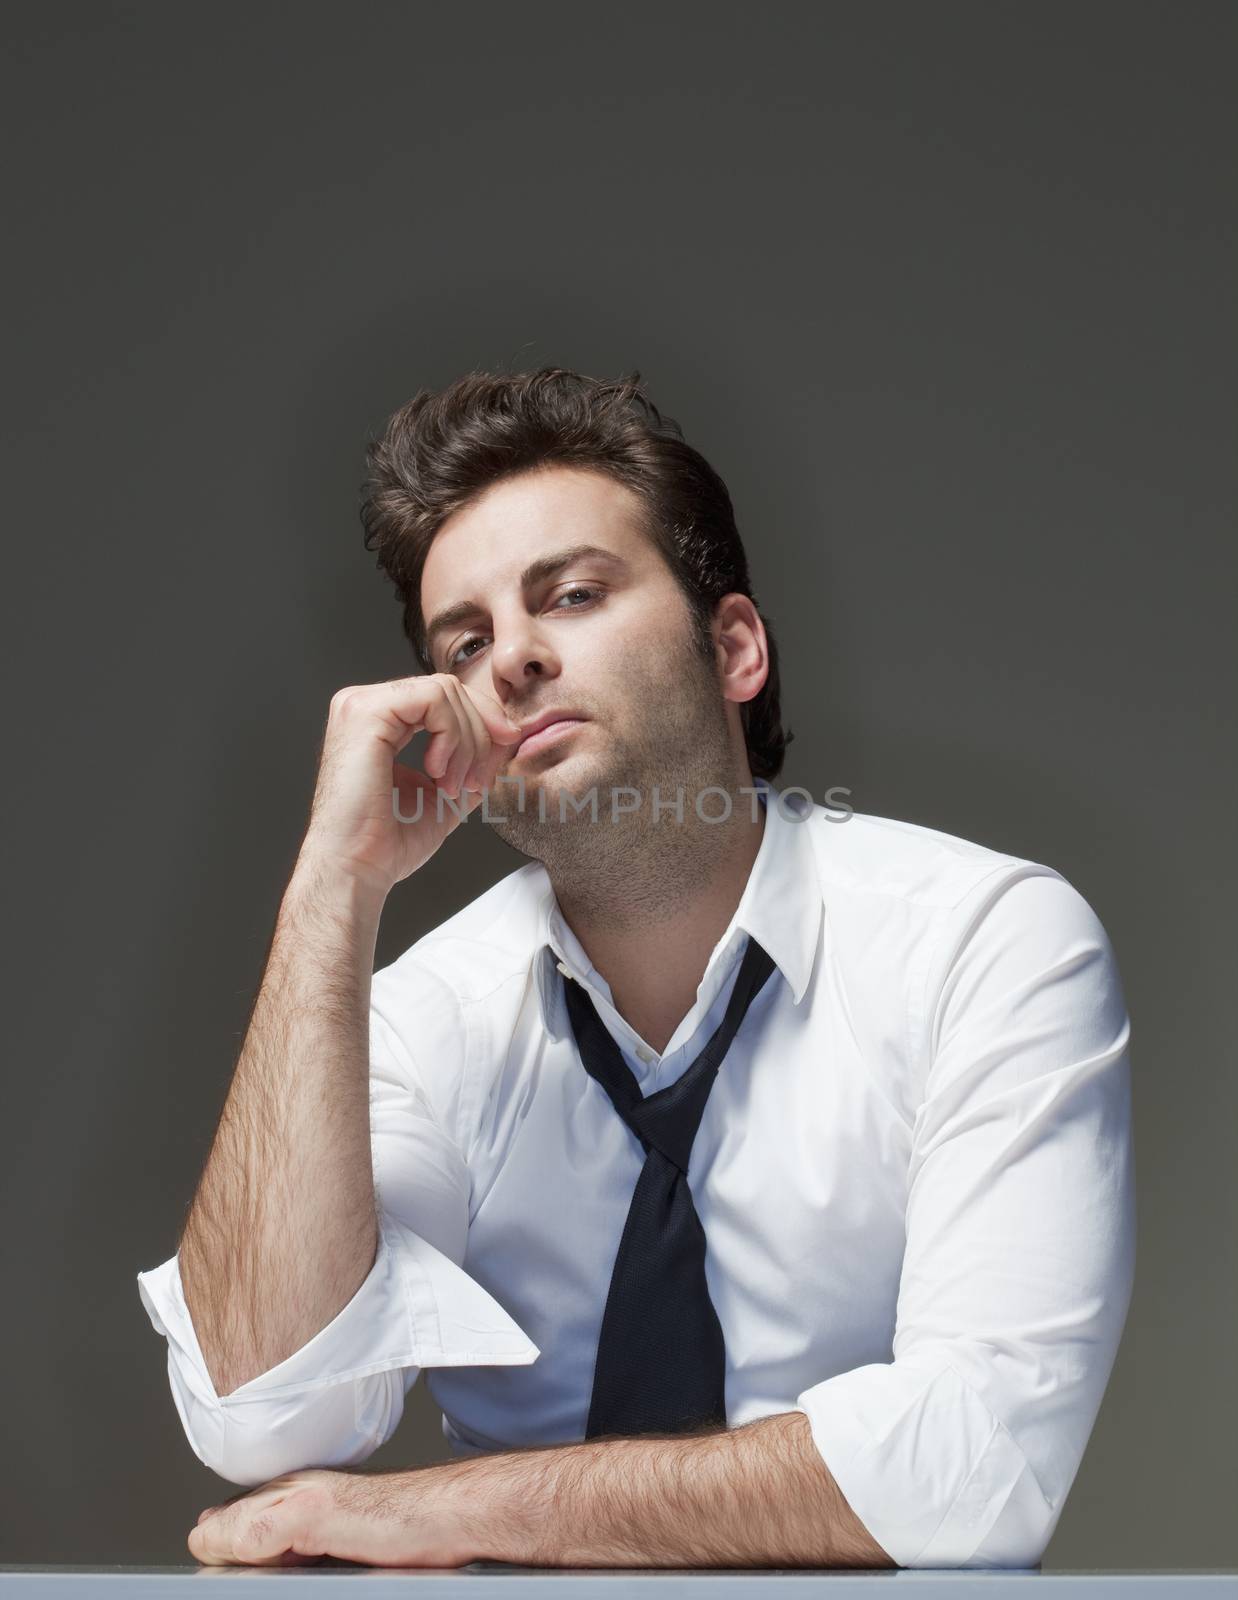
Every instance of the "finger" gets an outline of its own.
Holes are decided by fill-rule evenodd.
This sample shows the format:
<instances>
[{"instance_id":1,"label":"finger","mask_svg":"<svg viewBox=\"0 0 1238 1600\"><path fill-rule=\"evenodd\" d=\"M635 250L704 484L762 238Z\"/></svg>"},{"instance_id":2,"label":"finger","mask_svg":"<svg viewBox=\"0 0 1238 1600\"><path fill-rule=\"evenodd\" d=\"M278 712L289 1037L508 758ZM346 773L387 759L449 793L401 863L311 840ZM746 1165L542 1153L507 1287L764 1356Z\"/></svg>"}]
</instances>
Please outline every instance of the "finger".
<instances>
[{"instance_id":1,"label":"finger","mask_svg":"<svg viewBox=\"0 0 1238 1600\"><path fill-rule=\"evenodd\" d=\"M493 789L501 771L511 759L512 752L510 747L492 744L488 752L479 764L477 778L479 788L483 793Z\"/></svg>"},{"instance_id":2,"label":"finger","mask_svg":"<svg viewBox=\"0 0 1238 1600\"><path fill-rule=\"evenodd\" d=\"M471 771L483 749L478 739L484 739L484 727L479 727L475 722L468 703L468 697L461 686L456 685L448 691L453 695L459 726L459 738L448 773L449 793L457 798L462 794L464 781Z\"/></svg>"},{"instance_id":3,"label":"finger","mask_svg":"<svg viewBox=\"0 0 1238 1600\"><path fill-rule=\"evenodd\" d=\"M488 769L492 763L494 746L488 729L478 707L466 690L462 690L460 701L463 714L468 718L474 741L474 753L472 761L462 780L466 787L474 791L489 787Z\"/></svg>"},{"instance_id":4,"label":"finger","mask_svg":"<svg viewBox=\"0 0 1238 1600\"><path fill-rule=\"evenodd\" d=\"M284 1501L276 1505L243 1517L231 1538L232 1558L247 1565L274 1564L291 1548Z\"/></svg>"},{"instance_id":5,"label":"finger","mask_svg":"<svg viewBox=\"0 0 1238 1600\"><path fill-rule=\"evenodd\" d=\"M433 802L436 787L425 773L396 761L393 765L393 787L397 790L400 817L405 820L419 820L425 812L426 805ZM426 796L419 803L418 794Z\"/></svg>"},{"instance_id":6,"label":"finger","mask_svg":"<svg viewBox=\"0 0 1238 1600\"><path fill-rule=\"evenodd\" d=\"M238 1532L267 1515L282 1503L284 1491L261 1488L255 1491L245 1491L242 1495L209 1510L190 1531L187 1542L191 1553L204 1564L223 1564L242 1558L234 1555Z\"/></svg>"},{"instance_id":7,"label":"finger","mask_svg":"<svg viewBox=\"0 0 1238 1600\"><path fill-rule=\"evenodd\" d=\"M458 688L452 679L440 674L436 679L431 704L427 711L424 725L430 736L424 755L423 764L426 772L438 786L448 789L452 762L458 750L463 718L458 699Z\"/></svg>"},{"instance_id":8,"label":"finger","mask_svg":"<svg viewBox=\"0 0 1238 1600\"><path fill-rule=\"evenodd\" d=\"M252 1501L262 1494L267 1498L263 1501L276 1499L281 1491L273 1490L270 1485L254 1490L244 1490L224 1501L203 1509L196 1520L199 1525L210 1517L227 1511L244 1499Z\"/></svg>"},{"instance_id":9,"label":"finger","mask_svg":"<svg viewBox=\"0 0 1238 1600\"><path fill-rule=\"evenodd\" d=\"M433 736L450 732L454 722L453 704L446 690L456 681L441 674L400 678L372 686L376 698L368 703L376 707L388 729L388 737L394 754L399 754L417 732L426 729Z\"/></svg>"},{"instance_id":10,"label":"finger","mask_svg":"<svg viewBox=\"0 0 1238 1600\"><path fill-rule=\"evenodd\" d=\"M188 1542L191 1552L202 1565L273 1565L289 1548L280 1514L281 1506L252 1510L247 1507L237 1516L216 1516L191 1530Z\"/></svg>"},{"instance_id":11,"label":"finger","mask_svg":"<svg viewBox=\"0 0 1238 1600\"><path fill-rule=\"evenodd\" d=\"M481 786L488 791L493 787L502 768L508 763L523 737L518 725L512 721L497 700L463 686L465 698L470 701L485 726L489 748L485 752L478 769Z\"/></svg>"},{"instance_id":12,"label":"finger","mask_svg":"<svg viewBox=\"0 0 1238 1600\"><path fill-rule=\"evenodd\" d=\"M224 1564L232 1559L232 1548L231 1539L224 1526L228 1519L217 1510L215 1515L202 1521L190 1530L187 1540L188 1552L202 1565Z\"/></svg>"},{"instance_id":13,"label":"finger","mask_svg":"<svg viewBox=\"0 0 1238 1600\"><path fill-rule=\"evenodd\" d=\"M462 685L463 692L477 708L494 740L501 745L509 746L520 743L521 734L518 726L498 700L487 691L472 688Z\"/></svg>"}]
</instances>

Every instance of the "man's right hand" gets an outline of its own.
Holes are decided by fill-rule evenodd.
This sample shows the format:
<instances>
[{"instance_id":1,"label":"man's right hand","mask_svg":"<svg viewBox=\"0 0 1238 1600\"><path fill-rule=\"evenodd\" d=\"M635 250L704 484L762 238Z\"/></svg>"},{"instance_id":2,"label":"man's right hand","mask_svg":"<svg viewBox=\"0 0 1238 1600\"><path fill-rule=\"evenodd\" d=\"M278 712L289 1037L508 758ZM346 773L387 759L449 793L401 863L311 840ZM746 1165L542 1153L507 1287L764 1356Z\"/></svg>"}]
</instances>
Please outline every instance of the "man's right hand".
<instances>
[{"instance_id":1,"label":"man's right hand","mask_svg":"<svg viewBox=\"0 0 1238 1600\"><path fill-rule=\"evenodd\" d=\"M356 877L384 895L424 864L485 795L520 741L520 732L494 697L466 688L455 676L439 673L340 689L331 700L309 823L300 856ZM422 773L397 762L397 755L423 727L431 732ZM392 788L399 790L399 814L416 818L421 793L419 820L401 822L394 811ZM457 803L438 805L438 789Z\"/></svg>"}]
</instances>

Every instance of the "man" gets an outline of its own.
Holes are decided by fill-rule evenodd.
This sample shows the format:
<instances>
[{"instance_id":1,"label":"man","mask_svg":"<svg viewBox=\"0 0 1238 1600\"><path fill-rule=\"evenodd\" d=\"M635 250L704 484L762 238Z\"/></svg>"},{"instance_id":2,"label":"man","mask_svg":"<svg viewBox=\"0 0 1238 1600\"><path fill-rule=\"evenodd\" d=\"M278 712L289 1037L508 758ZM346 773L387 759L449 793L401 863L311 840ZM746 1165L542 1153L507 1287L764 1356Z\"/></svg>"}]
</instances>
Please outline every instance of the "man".
<instances>
[{"instance_id":1,"label":"man","mask_svg":"<svg viewBox=\"0 0 1238 1600\"><path fill-rule=\"evenodd\" d=\"M473 374L400 410L371 449L366 541L397 586L420 675L338 692L330 707L314 801L229 1094L175 1257L138 1278L189 1440L204 1463L253 1491L202 1514L188 1547L202 1563L296 1564L325 1557L386 1566L457 1566L480 1558L542 1566L1035 1566L1062 1512L1115 1357L1133 1282L1134 1210L1126 1007L1106 932L1082 897L1053 869L908 823L791 802L772 787L784 754L775 641L757 609L725 485L630 378L611 385L546 368L532 375ZM476 809L529 861L373 974L381 906ZM394 1473L348 1472L391 1436L423 1367L458 1460ZM430 734L421 773L394 759L420 729Z\"/></svg>"}]
</instances>

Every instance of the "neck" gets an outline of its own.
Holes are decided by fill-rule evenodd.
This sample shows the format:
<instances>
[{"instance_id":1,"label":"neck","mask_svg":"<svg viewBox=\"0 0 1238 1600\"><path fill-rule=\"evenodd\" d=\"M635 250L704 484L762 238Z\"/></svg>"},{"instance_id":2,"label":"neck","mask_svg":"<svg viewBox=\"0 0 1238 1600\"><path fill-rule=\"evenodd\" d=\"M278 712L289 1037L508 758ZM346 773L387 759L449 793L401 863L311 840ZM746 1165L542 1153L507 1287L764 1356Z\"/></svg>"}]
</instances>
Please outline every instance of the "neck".
<instances>
[{"instance_id":1,"label":"neck","mask_svg":"<svg viewBox=\"0 0 1238 1600\"><path fill-rule=\"evenodd\" d=\"M706 823L686 808L683 826L669 818L630 836L628 849L608 852L598 871L582 876L580 860L557 871L548 869L562 916L610 987L617 1011L651 1048L661 1055L683 1016L691 1009L710 957L740 902L763 838L766 812L758 801L753 820L753 796L734 793L731 816L724 822Z\"/></svg>"}]
</instances>

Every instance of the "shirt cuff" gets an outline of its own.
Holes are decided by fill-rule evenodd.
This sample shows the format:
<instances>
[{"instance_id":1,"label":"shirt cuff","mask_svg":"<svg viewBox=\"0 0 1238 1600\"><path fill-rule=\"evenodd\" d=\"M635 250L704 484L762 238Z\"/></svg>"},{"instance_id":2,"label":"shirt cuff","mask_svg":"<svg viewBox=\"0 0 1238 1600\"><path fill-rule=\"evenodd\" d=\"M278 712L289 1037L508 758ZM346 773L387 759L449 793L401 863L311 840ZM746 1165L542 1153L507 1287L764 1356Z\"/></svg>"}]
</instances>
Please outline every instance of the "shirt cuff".
<instances>
[{"instance_id":1,"label":"shirt cuff","mask_svg":"<svg viewBox=\"0 0 1238 1600\"><path fill-rule=\"evenodd\" d=\"M381 1216L377 1254L370 1272L349 1303L315 1336L281 1362L222 1397L217 1395L201 1352L183 1294L177 1256L138 1276L139 1293L154 1328L166 1337L183 1376L200 1402L230 1410L285 1396L305 1393L397 1368L532 1363L541 1353L499 1303L441 1251L400 1223Z\"/></svg>"},{"instance_id":2,"label":"shirt cuff","mask_svg":"<svg viewBox=\"0 0 1238 1600\"><path fill-rule=\"evenodd\" d=\"M812 1386L797 1397L794 1408L806 1414L815 1444L847 1502L874 1539L900 1567L956 1567L968 1565L1009 1503L1022 1526L1000 1529L989 1545L1009 1552L1009 1558L982 1563L1017 1567L1036 1566L1056 1518L1014 1439L973 1388L950 1367L919 1368L899 1363L866 1365Z\"/></svg>"}]
</instances>

